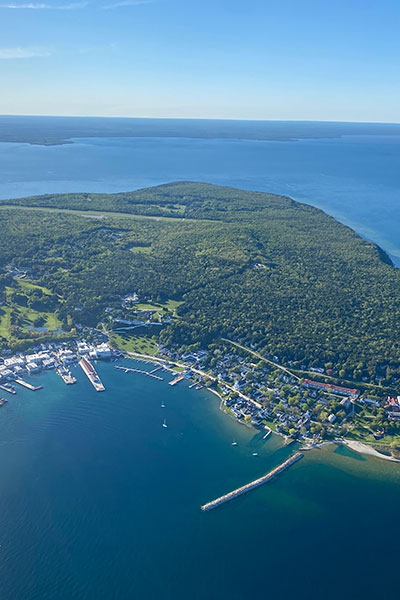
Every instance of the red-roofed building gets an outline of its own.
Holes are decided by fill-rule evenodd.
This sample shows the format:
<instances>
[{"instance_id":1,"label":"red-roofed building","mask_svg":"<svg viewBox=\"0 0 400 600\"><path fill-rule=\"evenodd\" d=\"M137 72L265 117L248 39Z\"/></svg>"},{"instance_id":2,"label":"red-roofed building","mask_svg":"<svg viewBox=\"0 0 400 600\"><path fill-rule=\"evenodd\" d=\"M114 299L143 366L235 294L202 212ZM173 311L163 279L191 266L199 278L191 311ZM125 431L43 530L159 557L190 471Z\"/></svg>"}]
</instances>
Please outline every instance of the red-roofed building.
<instances>
[{"instance_id":1,"label":"red-roofed building","mask_svg":"<svg viewBox=\"0 0 400 600\"><path fill-rule=\"evenodd\" d=\"M308 379L305 379L303 385L304 387L314 389L325 391L329 391L335 394L345 396L349 396L353 398L357 398L360 394L360 390L355 388L347 388L339 386L333 384L329 384Z\"/></svg>"}]
</instances>

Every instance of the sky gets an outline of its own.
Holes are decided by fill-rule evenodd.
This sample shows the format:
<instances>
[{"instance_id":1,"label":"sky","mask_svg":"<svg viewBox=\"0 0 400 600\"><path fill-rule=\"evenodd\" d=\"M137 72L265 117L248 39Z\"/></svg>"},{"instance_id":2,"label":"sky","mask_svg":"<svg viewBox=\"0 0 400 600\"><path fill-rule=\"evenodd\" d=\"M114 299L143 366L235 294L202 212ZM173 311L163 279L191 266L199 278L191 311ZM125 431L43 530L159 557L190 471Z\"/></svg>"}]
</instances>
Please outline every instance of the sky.
<instances>
[{"instance_id":1,"label":"sky","mask_svg":"<svg viewBox=\"0 0 400 600\"><path fill-rule=\"evenodd\" d=\"M394 0L140 0L0 0L0 114L74 115L158 117L400 122L400 2Z\"/></svg>"}]
</instances>

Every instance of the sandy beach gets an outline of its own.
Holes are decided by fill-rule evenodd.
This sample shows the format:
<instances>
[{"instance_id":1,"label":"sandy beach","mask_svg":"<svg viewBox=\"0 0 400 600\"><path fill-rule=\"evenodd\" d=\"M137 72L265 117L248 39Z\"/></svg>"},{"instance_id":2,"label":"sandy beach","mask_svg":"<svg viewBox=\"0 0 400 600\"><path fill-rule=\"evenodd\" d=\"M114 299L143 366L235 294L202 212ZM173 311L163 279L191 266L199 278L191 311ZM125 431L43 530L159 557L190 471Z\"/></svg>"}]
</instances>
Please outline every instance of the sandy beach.
<instances>
[{"instance_id":1,"label":"sandy beach","mask_svg":"<svg viewBox=\"0 0 400 600\"><path fill-rule=\"evenodd\" d=\"M385 455L379 452L371 446L358 441L348 440L341 440L336 443L345 445L355 451L364 454L371 455L376 457L394 462L400 462L400 460L393 457Z\"/></svg>"}]
</instances>

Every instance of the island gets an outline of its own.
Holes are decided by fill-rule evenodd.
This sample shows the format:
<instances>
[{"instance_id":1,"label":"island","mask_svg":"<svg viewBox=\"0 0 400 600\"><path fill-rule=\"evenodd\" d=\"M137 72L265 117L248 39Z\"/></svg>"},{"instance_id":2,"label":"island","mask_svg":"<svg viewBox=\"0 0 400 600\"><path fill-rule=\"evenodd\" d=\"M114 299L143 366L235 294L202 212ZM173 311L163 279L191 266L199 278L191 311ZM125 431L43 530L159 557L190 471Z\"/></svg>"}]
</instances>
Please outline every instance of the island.
<instances>
[{"instance_id":1,"label":"island","mask_svg":"<svg viewBox=\"0 0 400 600\"><path fill-rule=\"evenodd\" d=\"M179 182L127 193L115 194L62 194L8 200L0 203L2 242L0 250L0 344L3 368L6 359L51 344L67 349L80 341L100 338L123 352L167 362L191 373L199 385L206 385L220 395L224 409L237 419L284 435L288 441L298 439L308 447L332 438L366 442L394 456L400 451L400 399L397 393L400 375L400 310L398 302L400 273L383 250L320 210L287 197L192 182Z\"/></svg>"}]
</instances>

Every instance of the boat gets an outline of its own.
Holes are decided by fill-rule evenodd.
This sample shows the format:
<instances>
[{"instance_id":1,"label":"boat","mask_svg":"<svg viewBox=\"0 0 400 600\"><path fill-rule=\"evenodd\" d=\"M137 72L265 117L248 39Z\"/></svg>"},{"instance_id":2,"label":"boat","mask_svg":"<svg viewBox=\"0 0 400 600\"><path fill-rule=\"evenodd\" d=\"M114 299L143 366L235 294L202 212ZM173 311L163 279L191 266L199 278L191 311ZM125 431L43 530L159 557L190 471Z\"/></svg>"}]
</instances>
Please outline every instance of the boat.
<instances>
[{"instance_id":1,"label":"boat","mask_svg":"<svg viewBox=\"0 0 400 600\"><path fill-rule=\"evenodd\" d=\"M165 408L165 404L164 401L162 401L161 406L163 408Z\"/></svg>"},{"instance_id":2,"label":"boat","mask_svg":"<svg viewBox=\"0 0 400 600\"><path fill-rule=\"evenodd\" d=\"M166 419L165 418L162 425L165 429L166 428L168 427L166 423Z\"/></svg>"},{"instance_id":3,"label":"boat","mask_svg":"<svg viewBox=\"0 0 400 600\"><path fill-rule=\"evenodd\" d=\"M14 386L9 383L3 383L0 387L3 391L7 391L7 392L12 394L16 394L16 390L15 390Z\"/></svg>"},{"instance_id":4,"label":"boat","mask_svg":"<svg viewBox=\"0 0 400 600\"><path fill-rule=\"evenodd\" d=\"M4 398L0 398L0 407L4 405L8 402L8 400Z\"/></svg>"},{"instance_id":5,"label":"boat","mask_svg":"<svg viewBox=\"0 0 400 600\"><path fill-rule=\"evenodd\" d=\"M233 446L237 446L238 445L237 441L233 441L231 445Z\"/></svg>"},{"instance_id":6,"label":"boat","mask_svg":"<svg viewBox=\"0 0 400 600\"><path fill-rule=\"evenodd\" d=\"M258 456L258 453L257 452L253 452L252 456L253 455L254 456Z\"/></svg>"}]
</instances>

